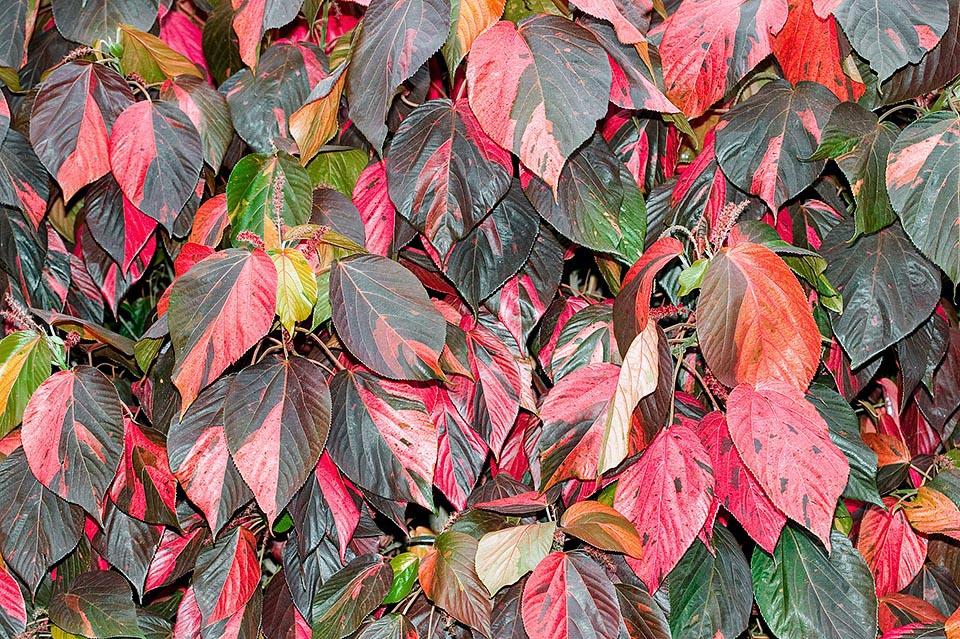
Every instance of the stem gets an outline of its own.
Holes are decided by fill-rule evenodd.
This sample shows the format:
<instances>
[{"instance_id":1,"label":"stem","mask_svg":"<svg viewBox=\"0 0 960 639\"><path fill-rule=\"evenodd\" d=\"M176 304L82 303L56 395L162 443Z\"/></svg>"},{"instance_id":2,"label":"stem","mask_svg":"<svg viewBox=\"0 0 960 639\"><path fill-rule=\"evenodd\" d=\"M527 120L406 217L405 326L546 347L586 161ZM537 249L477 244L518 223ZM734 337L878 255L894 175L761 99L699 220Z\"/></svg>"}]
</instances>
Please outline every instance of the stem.
<instances>
[{"instance_id":1,"label":"stem","mask_svg":"<svg viewBox=\"0 0 960 639\"><path fill-rule=\"evenodd\" d=\"M927 113L924 110L918 106L910 103L904 103L886 112L879 117L879 122L883 122L893 114L903 110L912 110L919 114L921 117Z\"/></svg>"},{"instance_id":2,"label":"stem","mask_svg":"<svg viewBox=\"0 0 960 639\"><path fill-rule=\"evenodd\" d=\"M672 424L675 416L676 406L676 393L675 393L683 358L683 353L680 353L677 363L674 369L671 402L669 414L667 422L668 426Z\"/></svg>"},{"instance_id":3,"label":"stem","mask_svg":"<svg viewBox=\"0 0 960 639\"><path fill-rule=\"evenodd\" d=\"M337 371L347 370L344 367L329 349L325 342L316 335L312 333L308 333L308 337L310 338L318 345L328 358L334 365Z\"/></svg>"},{"instance_id":4,"label":"stem","mask_svg":"<svg viewBox=\"0 0 960 639\"><path fill-rule=\"evenodd\" d=\"M739 89L735 97L733 103L738 104L743 93L751 86L758 81L763 80L774 81L784 79L780 76L770 72L760 72L755 75Z\"/></svg>"},{"instance_id":5,"label":"stem","mask_svg":"<svg viewBox=\"0 0 960 639\"><path fill-rule=\"evenodd\" d=\"M408 601L401 612L401 614L405 616L416 599L418 595L422 592L422 587L418 585L415 590L410 593Z\"/></svg>"},{"instance_id":6,"label":"stem","mask_svg":"<svg viewBox=\"0 0 960 639\"><path fill-rule=\"evenodd\" d=\"M688 363L681 357L679 360L680 365L690 373L697 381L707 395L714 409L718 411L720 410L719 404L700 373L696 370L696 366Z\"/></svg>"}]
</instances>

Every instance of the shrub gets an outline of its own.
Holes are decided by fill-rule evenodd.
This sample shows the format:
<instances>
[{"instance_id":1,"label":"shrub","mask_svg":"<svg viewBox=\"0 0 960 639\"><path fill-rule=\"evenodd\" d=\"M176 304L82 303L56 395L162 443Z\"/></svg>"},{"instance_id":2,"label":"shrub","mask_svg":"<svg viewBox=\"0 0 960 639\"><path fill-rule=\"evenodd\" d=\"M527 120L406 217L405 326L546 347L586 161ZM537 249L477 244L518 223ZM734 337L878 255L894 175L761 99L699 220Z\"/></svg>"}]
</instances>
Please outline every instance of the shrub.
<instances>
[{"instance_id":1,"label":"shrub","mask_svg":"<svg viewBox=\"0 0 960 639\"><path fill-rule=\"evenodd\" d=\"M369 4L329 0L7 0L0 22L0 280L6 334L0 345L0 629L10 637L357 638L630 639L960 637L960 458L954 448L960 392L960 336L956 308L960 263L959 3L955 0L889 3L867 0L371 0Z\"/></svg>"}]
</instances>

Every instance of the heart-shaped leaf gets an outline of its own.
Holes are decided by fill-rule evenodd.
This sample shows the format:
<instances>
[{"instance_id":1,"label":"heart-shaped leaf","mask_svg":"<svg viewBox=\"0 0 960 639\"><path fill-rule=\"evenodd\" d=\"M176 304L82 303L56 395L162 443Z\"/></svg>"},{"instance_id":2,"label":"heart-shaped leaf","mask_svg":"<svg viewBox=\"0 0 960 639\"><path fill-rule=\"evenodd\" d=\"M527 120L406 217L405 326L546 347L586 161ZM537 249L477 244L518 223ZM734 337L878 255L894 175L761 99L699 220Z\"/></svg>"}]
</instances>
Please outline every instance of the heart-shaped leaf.
<instances>
[{"instance_id":1,"label":"heart-shaped leaf","mask_svg":"<svg viewBox=\"0 0 960 639\"><path fill-rule=\"evenodd\" d=\"M487 533L479 541L475 559L477 575L492 596L505 586L511 585L536 567L549 552L553 542L556 523L548 522L521 525Z\"/></svg>"},{"instance_id":2,"label":"heart-shaped leaf","mask_svg":"<svg viewBox=\"0 0 960 639\"><path fill-rule=\"evenodd\" d=\"M565 19L548 15L534 15L516 24L501 20L475 40L465 73L470 87L470 104L483 129L496 143L518 155L522 164L556 190L565 160L594 133L596 120L605 115L611 82L610 65L606 54L589 31Z\"/></svg>"},{"instance_id":3,"label":"heart-shaped leaf","mask_svg":"<svg viewBox=\"0 0 960 639\"><path fill-rule=\"evenodd\" d=\"M889 497L884 500L884 508L872 504L863 516L857 540L857 548L869 567L874 576L878 596L900 591L914 579L922 567L927 554L927 539L914 532L901 509L894 508L897 499Z\"/></svg>"},{"instance_id":4,"label":"heart-shaped leaf","mask_svg":"<svg viewBox=\"0 0 960 639\"><path fill-rule=\"evenodd\" d=\"M475 565L478 543L474 537L454 530L450 530L437 536L433 548L429 550L420 563L419 578L425 594L438 606L445 610L458 621L475 629L487 637L491 636L490 623L492 604L489 594L477 574Z\"/></svg>"},{"instance_id":5,"label":"heart-shaped leaf","mask_svg":"<svg viewBox=\"0 0 960 639\"><path fill-rule=\"evenodd\" d=\"M41 483L65 500L83 507L95 520L99 520L108 490L121 461L124 437L123 408L114 385L97 369L86 365L53 374L35 391L25 410L21 435L25 454L33 474Z\"/></svg>"},{"instance_id":6,"label":"heart-shaped leaf","mask_svg":"<svg viewBox=\"0 0 960 639\"><path fill-rule=\"evenodd\" d=\"M270 527L298 489L302 486L320 458L330 427L331 401L324 374L319 366L301 357L292 357L288 359L266 359L241 371L230 383L224 400L223 419L225 441L239 472L253 492L259 506L265 512Z\"/></svg>"},{"instance_id":7,"label":"heart-shaped leaf","mask_svg":"<svg viewBox=\"0 0 960 639\"><path fill-rule=\"evenodd\" d=\"M334 326L347 349L376 373L395 379L428 380L443 376L439 366L439 355L444 343L446 324L442 316L435 310L422 285L410 272L395 262L375 255L360 255L335 263L331 270L330 291Z\"/></svg>"},{"instance_id":8,"label":"heart-shaped leaf","mask_svg":"<svg viewBox=\"0 0 960 639\"><path fill-rule=\"evenodd\" d=\"M561 529L565 532L603 550L621 553L640 559L642 552L642 543L634 525L616 510L598 501L582 501L574 504L565 510L560 520Z\"/></svg>"},{"instance_id":9,"label":"heart-shaped leaf","mask_svg":"<svg viewBox=\"0 0 960 639\"><path fill-rule=\"evenodd\" d=\"M105 639L116 637L145 637L137 622L136 610L128 584L120 574L111 571L102 570L83 573L73 580L64 592L56 594L50 604L49 613L51 622L67 632L90 637L101 637Z\"/></svg>"}]
</instances>

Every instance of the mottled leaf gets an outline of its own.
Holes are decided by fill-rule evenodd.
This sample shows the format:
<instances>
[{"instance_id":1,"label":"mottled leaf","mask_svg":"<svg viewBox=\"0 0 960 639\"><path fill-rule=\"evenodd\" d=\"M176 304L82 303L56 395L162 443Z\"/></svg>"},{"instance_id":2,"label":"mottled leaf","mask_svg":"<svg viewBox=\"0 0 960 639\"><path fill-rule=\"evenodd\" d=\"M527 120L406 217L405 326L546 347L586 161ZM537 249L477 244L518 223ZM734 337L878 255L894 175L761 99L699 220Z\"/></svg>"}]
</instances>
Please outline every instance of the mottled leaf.
<instances>
[{"instance_id":1,"label":"mottled leaf","mask_svg":"<svg viewBox=\"0 0 960 639\"><path fill-rule=\"evenodd\" d=\"M101 570L83 573L73 580L64 592L56 594L50 604L49 613L51 622L69 633L106 639L114 637L145 637L137 622L136 608L128 585L122 576L112 571Z\"/></svg>"},{"instance_id":2,"label":"mottled leaf","mask_svg":"<svg viewBox=\"0 0 960 639\"><path fill-rule=\"evenodd\" d=\"M550 552L556 527L555 522L519 525L488 533L479 540L475 560L477 576L493 597L504 586L511 585L536 567L543 558Z\"/></svg>"},{"instance_id":3,"label":"mottled leaf","mask_svg":"<svg viewBox=\"0 0 960 639\"><path fill-rule=\"evenodd\" d=\"M419 578L425 594L434 604L443 609L460 622L475 629L487 637L491 637L490 623L492 604L489 594L477 575L475 564L478 542L474 537L454 530L450 530L437 536L433 548L429 550L420 563Z\"/></svg>"}]
</instances>

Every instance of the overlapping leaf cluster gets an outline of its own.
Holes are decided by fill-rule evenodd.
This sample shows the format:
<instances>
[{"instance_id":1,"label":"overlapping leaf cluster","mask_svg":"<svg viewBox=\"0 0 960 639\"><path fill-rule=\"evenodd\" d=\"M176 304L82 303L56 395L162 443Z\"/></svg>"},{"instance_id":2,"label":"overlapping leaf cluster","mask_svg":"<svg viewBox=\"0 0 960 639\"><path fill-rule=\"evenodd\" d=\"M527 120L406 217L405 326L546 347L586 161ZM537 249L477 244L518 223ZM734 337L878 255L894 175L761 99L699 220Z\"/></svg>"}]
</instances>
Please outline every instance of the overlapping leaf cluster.
<instances>
[{"instance_id":1,"label":"overlapping leaf cluster","mask_svg":"<svg viewBox=\"0 0 960 639\"><path fill-rule=\"evenodd\" d=\"M960 268L960 2L956 0L368 0L7 0L0 12L0 284L5 335L0 344L0 628L4 636L278 639L603 638L960 638L960 456L955 452L960 396L960 329L956 308Z\"/></svg>"}]
</instances>

